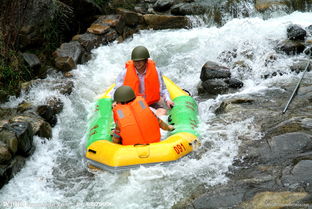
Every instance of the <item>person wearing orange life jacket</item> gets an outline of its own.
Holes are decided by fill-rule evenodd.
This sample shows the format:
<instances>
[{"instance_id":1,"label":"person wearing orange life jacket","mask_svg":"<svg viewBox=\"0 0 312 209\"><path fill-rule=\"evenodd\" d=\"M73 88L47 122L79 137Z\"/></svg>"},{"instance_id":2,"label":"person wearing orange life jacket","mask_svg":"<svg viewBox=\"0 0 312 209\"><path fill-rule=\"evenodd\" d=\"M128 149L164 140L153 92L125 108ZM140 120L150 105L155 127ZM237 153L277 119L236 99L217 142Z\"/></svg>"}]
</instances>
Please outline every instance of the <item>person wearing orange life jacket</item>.
<instances>
[{"instance_id":1,"label":"person wearing orange life jacket","mask_svg":"<svg viewBox=\"0 0 312 209\"><path fill-rule=\"evenodd\" d=\"M123 85L131 86L137 96L143 96L150 107L157 109L156 114L159 115L165 115L166 113L165 105L163 104L162 99L163 99L169 109L175 104L171 100L163 80L161 71L157 70L156 65L154 61L150 59L150 54L146 47L142 46L136 46L132 51L131 56L131 60L127 61L125 66L126 70L121 72L118 76L116 80L116 85L115 89Z\"/></svg>"},{"instance_id":2,"label":"person wearing orange life jacket","mask_svg":"<svg viewBox=\"0 0 312 209\"><path fill-rule=\"evenodd\" d=\"M146 144L157 142L159 142L161 137L160 132L160 128L169 131L175 130L173 126L167 124L157 117L151 110L146 102L142 96L136 96L134 92L130 86L122 86L117 88L114 94L114 100L116 103L113 107L113 111L114 119L116 126L115 130L113 132L113 143L120 143L123 145Z\"/></svg>"}]
</instances>

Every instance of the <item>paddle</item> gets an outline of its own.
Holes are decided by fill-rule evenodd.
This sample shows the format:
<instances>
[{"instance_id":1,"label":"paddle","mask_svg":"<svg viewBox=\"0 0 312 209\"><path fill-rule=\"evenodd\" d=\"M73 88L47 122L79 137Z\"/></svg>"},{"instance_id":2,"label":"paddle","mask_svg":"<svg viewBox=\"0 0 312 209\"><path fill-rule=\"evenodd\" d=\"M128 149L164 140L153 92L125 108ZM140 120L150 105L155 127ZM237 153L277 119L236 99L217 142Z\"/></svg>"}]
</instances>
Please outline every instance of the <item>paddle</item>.
<instances>
[{"instance_id":1,"label":"paddle","mask_svg":"<svg viewBox=\"0 0 312 209\"><path fill-rule=\"evenodd\" d=\"M287 111L288 107L296 94L300 86L300 84L310 64L310 60L309 60L307 65L301 77L294 90L289 100L288 101L288 102L285 107L282 113L283 114Z\"/></svg>"}]
</instances>

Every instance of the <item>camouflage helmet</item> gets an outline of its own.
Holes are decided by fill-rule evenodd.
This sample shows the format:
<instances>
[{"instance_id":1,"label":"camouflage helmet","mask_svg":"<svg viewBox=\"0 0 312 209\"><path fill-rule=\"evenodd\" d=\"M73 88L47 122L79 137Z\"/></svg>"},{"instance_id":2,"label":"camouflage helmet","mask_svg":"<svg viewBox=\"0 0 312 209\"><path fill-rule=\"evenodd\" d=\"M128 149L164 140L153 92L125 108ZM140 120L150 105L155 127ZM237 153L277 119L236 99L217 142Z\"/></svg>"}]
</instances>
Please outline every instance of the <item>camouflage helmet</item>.
<instances>
[{"instance_id":1,"label":"camouflage helmet","mask_svg":"<svg viewBox=\"0 0 312 209\"><path fill-rule=\"evenodd\" d=\"M115 93L114 94L114 101L119 102L128 102L134 99L136 96L134 92L130 86L124 86L126 85L122 86L116 89Z\"/></svg>"},{"instance_id":2,"label":"camouflage helmet","mask_svg":"<svg viewBox=\"0 0 312 209\"><path fill-rule=\"evenodd\" d=\"M146 47L142 46L139 46L135 47L132 51L131 55L131 59L134 61L139 61L144 60L150 58L150 56L149 52Z\"/></svg>"}]
</instances>

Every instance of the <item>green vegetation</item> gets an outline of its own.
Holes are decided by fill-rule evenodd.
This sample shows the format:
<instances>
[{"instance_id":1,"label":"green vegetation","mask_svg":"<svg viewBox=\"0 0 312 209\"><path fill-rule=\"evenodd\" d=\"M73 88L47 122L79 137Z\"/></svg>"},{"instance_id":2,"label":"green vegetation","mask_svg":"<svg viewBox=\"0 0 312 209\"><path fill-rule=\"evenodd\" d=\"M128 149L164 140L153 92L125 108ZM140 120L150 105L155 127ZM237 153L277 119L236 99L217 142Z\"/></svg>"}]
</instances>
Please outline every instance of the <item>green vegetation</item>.
<instances>
[{"instance_id":1,"label":"green vegetation","mask_svg":"<svg viewBox=\"0 0 312 209\"><path fill-rule=\"evenodd\" d=\"M1 32L0 33L0 88L0 102L4 101L8 95L15 95L19 93L20 85L20 83L26 80L30 80L31 76L31 72L30 71L25 65L23 59L19 53L11 49L9 49L5 47Z\"/></svg>"}]
</instances>

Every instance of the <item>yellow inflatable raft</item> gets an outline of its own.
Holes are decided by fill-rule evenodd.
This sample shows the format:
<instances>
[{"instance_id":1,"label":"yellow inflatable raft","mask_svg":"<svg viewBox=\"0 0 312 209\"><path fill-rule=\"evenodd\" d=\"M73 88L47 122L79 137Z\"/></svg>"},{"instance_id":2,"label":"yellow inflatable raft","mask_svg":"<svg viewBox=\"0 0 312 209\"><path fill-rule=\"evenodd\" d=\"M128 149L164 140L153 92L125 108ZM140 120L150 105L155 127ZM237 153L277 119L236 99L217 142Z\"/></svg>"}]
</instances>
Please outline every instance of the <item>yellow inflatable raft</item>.
<instances>
[{"instance_id":1,"label":"yellow inflatable raft","mask_svg":"<svg viewBox=\"0 0 312 209\"><path fill-rule=\"evenodd\" d=\"M117 171L131 168L140 165L152 165L156 163L165 163L175 161L190 153L199 145L198 134L196 130L198 122L198 114L197 105L194 99L186 92L180 88L165 76L164 79L165 83L171 98L175 105L169 112L169 123L174 125L175 130L171 132L168 132L168 136L166 139L156 143L132 145L123 145L112 143L111 131L114 127L112 112L112 99L110 96L110 92L115 88L113 84L97 101L94 113L89 122L89 127L87 135L86 150L85 157L89 167L93 167L114 172Z\"/></svg>"}]
</instances>

